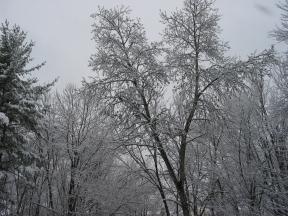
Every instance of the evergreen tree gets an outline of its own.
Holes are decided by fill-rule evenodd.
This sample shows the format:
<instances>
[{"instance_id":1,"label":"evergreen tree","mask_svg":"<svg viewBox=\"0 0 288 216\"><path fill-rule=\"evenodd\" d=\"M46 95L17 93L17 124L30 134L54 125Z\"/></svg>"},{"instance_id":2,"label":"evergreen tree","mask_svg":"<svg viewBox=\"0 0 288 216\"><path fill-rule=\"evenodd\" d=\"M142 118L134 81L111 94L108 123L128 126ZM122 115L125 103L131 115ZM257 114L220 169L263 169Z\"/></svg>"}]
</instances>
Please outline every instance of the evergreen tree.
<instances>
[{"instance_id":1,"label":"evergreen tree","mask_svg":"<svg viewBox=\"0 0 288 216\"><path fill-rule=\"evenodd\" d=\"M26 33L21 30L17 25L10 27L7 21L0 26L0 185L2 185L0 189L0 200L3 199L5 204L7 200L4 194L5 186L11 179L11 174L19 173L32 162L33 157L31 152L28 148L28 143L29 139L37 134L38 122L42 115L41 112L42 106L39 100L49 89L53 83L41 86L37 84L38 80L30 75L32 71L39 70L45 63L30 67L32 58L30 57L34 43L26 41Z\"/></svg>"}]
</instances>

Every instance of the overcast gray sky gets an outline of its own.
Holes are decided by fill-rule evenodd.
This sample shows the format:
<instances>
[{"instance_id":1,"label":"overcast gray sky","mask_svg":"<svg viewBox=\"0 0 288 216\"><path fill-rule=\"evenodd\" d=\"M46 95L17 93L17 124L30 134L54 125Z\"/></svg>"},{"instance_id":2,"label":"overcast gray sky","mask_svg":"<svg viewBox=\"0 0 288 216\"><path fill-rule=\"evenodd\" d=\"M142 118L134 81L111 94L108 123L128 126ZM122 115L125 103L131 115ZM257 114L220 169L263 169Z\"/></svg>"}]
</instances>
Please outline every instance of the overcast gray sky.
<instances>
[{"instance_id":1,"label":"overcast gray sky","mask_svg":"<svg viewBox=\"0 0 288 216\"><path fill-rule=\"evenodd\" d=\"M0 23L6 19L11 23L20 25L22 29L28 32L28 37L37 43L32 53L35 63L46 61L47 63L37 76L39 77L41 82L46 82L56 77L60 77L56 87L61 90L65 84L70 82L78 84L83 77L87 77L93 74L88 67L88 60L90 56L94 51L95 46L92 40L91 29L91 25L93 21L90 15L95 12L98 6L112 7L116 5L124 5L129 6L132 10L132 15L140 17L145 27L149 39L154 40L159 40L162 26L159 21L159 11L162 10L172 11L173 9L182 7L183 0L75 0L0 0ZM280 11L275 5L278 0L216 0L216 4L222 17L220 25L223 30L222 37L224 40L229 42L231 48L230 55L244 56L256 50L260 51L271 46L274 41L268 37L268 32L272 30L279 23L280 17Z\"/></svg>"}]
</instances>

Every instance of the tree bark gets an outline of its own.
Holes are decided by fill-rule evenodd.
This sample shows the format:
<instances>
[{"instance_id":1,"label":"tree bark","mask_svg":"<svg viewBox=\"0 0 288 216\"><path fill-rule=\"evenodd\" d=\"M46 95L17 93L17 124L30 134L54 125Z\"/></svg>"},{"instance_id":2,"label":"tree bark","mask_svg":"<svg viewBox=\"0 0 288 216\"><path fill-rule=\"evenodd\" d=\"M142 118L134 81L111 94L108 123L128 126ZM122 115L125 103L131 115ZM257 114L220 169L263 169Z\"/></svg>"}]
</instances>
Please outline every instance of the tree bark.
<instances>
[{"instance_id":1,"label":"tree bark","mask_svg":"<svg viewBox=\"0 0 288 216\"><path fill-rule=\"evenodd\" d=\"M69 186L68 197L68 211L67 216L75 216L76 205L75 190L75 182L73 170L75 168L72 168L71 178Z\"/></svg>"}]
</instances>

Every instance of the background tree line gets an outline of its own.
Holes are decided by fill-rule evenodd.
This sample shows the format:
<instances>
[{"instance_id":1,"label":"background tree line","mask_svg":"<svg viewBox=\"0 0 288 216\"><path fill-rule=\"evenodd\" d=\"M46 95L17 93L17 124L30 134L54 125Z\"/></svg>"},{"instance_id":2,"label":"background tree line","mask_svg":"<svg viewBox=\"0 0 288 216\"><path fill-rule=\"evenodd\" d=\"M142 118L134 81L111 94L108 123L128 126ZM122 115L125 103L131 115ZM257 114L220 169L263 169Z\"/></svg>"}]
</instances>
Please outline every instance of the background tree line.
<instances>
[{"instance_id":1,"label":"background tree line","mask_svg":"<svg viewBox=\"0 0 288 216\"><path fill-rule=\"evenodd\" d=\"M145 30L139 19L130 17L130 9L123 7L108 9L99 7L93 18L92 33L96 46L88 64L95 73L92 79L84 80L79 88L71 84L60 93L52 94L50 90L55 81L42 86L30 73L41 68L45 63L31 67L33 42L27 42L26 35L18 26L10 26L8 22L3 23L0 32L0 215L38 216L47 215L79 216L84 215L110 216L119 215L144 216L150 215L217 216L231 215L242 216L260 216L288 215L288 157L287 130L288 92L287 53L276 52L273 47L250 55L243 59L227 56L228 44L220 40L219 15L213 0L185 0L182 8L170 13L161 11L161 22L165 25L161 42L149 42L145 34ZM278 6L283 12L281 25L270 34L279 42L287 42L288 20L288 0Z\"/></svg>"}]
</instances>

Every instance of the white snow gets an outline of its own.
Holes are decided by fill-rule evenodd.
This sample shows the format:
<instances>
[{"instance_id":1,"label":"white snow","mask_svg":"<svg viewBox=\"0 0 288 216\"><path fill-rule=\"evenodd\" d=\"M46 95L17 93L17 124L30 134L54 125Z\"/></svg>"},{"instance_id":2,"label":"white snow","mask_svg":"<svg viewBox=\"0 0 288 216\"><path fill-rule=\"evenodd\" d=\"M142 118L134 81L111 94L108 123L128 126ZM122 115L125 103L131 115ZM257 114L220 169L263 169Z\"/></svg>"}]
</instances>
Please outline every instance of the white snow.
<instances>
[{"instance_id":1,"label":"white snow","mask_svg":"<svg viewBox=\"0 0 288 216\"><path fill-rule=\"evenodd\" d=\"M9 118L2 112L0 112L0 123L5 124L3 125L8 125L9 123Z\"/></svg>"}]
</instances>

